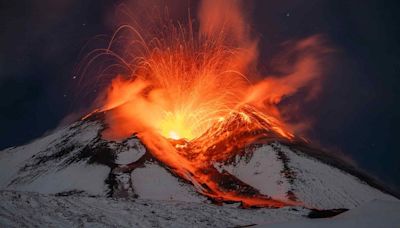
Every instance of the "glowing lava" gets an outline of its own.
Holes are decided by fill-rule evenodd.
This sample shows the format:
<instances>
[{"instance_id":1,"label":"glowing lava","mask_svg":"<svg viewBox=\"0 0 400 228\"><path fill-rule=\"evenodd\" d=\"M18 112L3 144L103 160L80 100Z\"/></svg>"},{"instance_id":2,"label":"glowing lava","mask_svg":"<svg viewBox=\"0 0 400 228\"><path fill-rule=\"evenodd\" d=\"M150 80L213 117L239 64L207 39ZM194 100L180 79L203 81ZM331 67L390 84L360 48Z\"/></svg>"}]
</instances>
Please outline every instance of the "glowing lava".
<instances>
[{"instance_id":1,"label":"glowing lava","mask_svg":"<svg viewBox=\"0 0 400 228\"><path fill-rule=\"evenodd\" d=\"M118 29L106 49L98 49L89 54L87 64L93 64L96 59L104 56L112 58L119 63L105 66L101 73L113 74L110 69L120 68L124 69L112 81L106 92L99 111L106 111L106 119L108 127L103 133L104 137L110 139L123 139L136 133L147 147L152 155L167 166L177 175L191 182L199 192L211 198L226 201L239 201L248 205L269 206L277 207L299 204L295 202L281 202L254 192L248 195L223 188L215 179L217 172L212 169L213 162L226 160L234 156L237 150L263 137L278 138L291 140L295 137L288 125L283 122L278 105L283 98L293 95L301 88L318 86L320 72L319 58L323 50L318 37L312 37L294 44L288 54L292 61L282 60L285 74L278 77L266 77L262 80L253 80L261 77L255 73L254 68L258 56L256 39L251 39L249 26L240 11L241 7L238 1L216 1L206 0L200 5L198 25L189 20L185 23L159 19L159 24L144 32L133 26L124 25Z\"/></svg>"}]
</instances>

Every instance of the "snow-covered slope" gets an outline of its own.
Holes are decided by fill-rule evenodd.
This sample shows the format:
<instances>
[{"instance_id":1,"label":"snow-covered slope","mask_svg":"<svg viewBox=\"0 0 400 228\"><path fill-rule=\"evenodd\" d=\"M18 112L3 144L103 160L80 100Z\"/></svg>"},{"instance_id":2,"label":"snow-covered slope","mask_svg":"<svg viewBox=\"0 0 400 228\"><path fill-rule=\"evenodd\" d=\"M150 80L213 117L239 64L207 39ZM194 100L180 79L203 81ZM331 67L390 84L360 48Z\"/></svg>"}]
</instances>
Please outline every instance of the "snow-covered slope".
<instances>
[{"instance_id":1,"label":"snow-covered slope","mask_svg":"<svg viewBox=\"0 0 400 228\"><path fill-rule=\"evenodd\" d=\"M205 200L205 198L197 194L189 184L178 179L147 154L146 149L138 139L134 136L122 142L106 141L101 138L101 132L103 128L101 121L93 120L87 120L77 122L69 127L61 129L50 135L23 146L10 148L0 152L0 189L35 192L47 194L66 195L77 194L95 196L107 196L141 198L149 198L163 200L176 200L198 202Z\"/></svg>"},{"instance_id":2,"label":"snow-covered slope","mask_svg":"<svg viewBox=\"0 0 400 228\"><path fill-rule=\"evenodd\" d=\"M227 164L217 164L216 166L220 169L226 170L241 180L254 187L262 193L277 199L290 199L296 201L302 202L307 206L313 208L333 209L334 208L352 208L375 199L390 200L395 200L394 197L368 185L367 183L355 176L351 175L340 169L326 164L300 151L292 150L287 146L276 142L268 145L262 145L248 152L249 156L237 155L234 161Z\"/></svg>"},{"instance_id":3,"label":"snow-covered slope","mask_svg":"<svg viewBox=\"0 0 400 228\"><path fill-rule=\"evenodd\" d=\"M0 191L0 227L130 227L249 227L266 227L271 228L308 227L333 227L348 228L352 227L375 228L388 228L400 226L400 202L375 200L331 218L325 218L311 219L307 216L310 210L300 207L288 207L277 209L262 209L252 210L229 207L222 207L208 204L173 201L145 200L139 199L131 200L113 198L78 196L59 197L25 192Z\"/></svg>"},{"instance_id":4,"label":"snow-covered slope","mask_svg":"<svg viewBox=\"0 0 400 228\"><path fill-rule=\"evenodd\" d=\"M84 191L88 194L95 195L101 195L106 193L107 189L104 181L107 177L110 171L110 167L94 162L90 162L89 157L85 158L85 151L98 144L98 136L101 126L98 122L88 122L82 123L78 122L71 126L60 130L50 135L23 146L19 147L10 148L0 152L0 185L2 189L12 189L45 193L56 193L75 190Z\"/></svg>"},{"instance_id":5,"label":"snow-covered slope","mask_svg":"<svg viewBox=\"0 0 400 228\"><path fill-rule=\"evenodd\" d=\"M201 202L207 199L196 193L194 188L186 183L181 181L170 173L164 168L156 164L150 162L146 162L143 167L138 168L132 171L131 176L132 183L135 189L136 194L142 199L171 200L178 201L197 202Z\"/></svg>"},{"instance_id":6,"label":"snow-covered slope","mask_svg":"<svg viewBox=\"0 0 400 228\"><path fill-rule=\"evenodd\" d=\"M174 201L144 200L140 199L132 200L110 198L77 196L59 197L30 193L4 191L0 191L0 227L130 227L224 227L234 227L302 219L310 210L299 207L273 209L266 209L248 210L230 207L223 207L201 203L193 203Z\"/></svg>"},{"instance_id":7,"label":"snow-covered slope","mask_svg":"<svg viewBox=\"0 0 400 228\"><path fill-rule=\"evenodd\" d=\"M103 140L101 136L104 126L101 113L59 130L47 136L23 146L10 148L0 152L0 190L25 191L64 196L68 195L107 196L130 198L195 202L211 202L207 198L197 193L195 189L191 183L178 177L167 167L155 159L137 137L133 136L120 142ZM264 195L270 196L274 199L296 201L307 207L321 209L344 208L352 208L375 199L390 200L396 200L396 198L370 185L363 179L331 164L322 161L311 154L276 141L272 143L265 142L249 145L232 159L223 163L215 163L214 167L223 177L230 173L229 185L238 180Z\"/></svg>"}]
</instances>

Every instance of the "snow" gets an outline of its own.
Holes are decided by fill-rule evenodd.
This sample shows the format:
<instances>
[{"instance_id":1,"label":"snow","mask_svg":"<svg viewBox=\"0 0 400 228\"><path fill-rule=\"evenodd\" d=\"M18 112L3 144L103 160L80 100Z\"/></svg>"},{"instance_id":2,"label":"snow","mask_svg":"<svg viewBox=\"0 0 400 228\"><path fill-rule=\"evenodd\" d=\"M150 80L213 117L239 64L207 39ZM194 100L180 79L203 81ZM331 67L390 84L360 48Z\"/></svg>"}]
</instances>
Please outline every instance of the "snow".
<instances>
[{"instance_id":1,"label":"snow","mask_svg":"<svg viewBox=\"0 0 400 228\"><path fill-rule=\"evenodd\" d=\"M74 190L84 191L88 194L101 195L105 194L106 187L104 181L107 177L110 171L110 167L92 164L90 165L85 162L74 163L64 167L63 163L68 159L78 153L80 149L89 144L97 138L101 125L97 122L78 122L68 127L61 129L45 137L34 141L24 146L7 149L0 153L0 168L5 171L0 172L0 189L7 189L45 193L55 193ZM58 149L70 146L68 145L73 145L75 149L72 150L63 157L49 161L44 161L38 164L37 158L45 158L53 155Z\"/></svg>"},{"instance_id":2,"label":"snow","mask_svg":"<svg viewBox=\"0 0 400 228\"><path fill-rule=\"evenodd\" d=\"M396 198L371 187L356 177L334 167L330 166L304 154L297 154L290 150L288 147L281 145L280 148L289 157L289 166L296 174L296 178L294 178L294 191L300 202L305 202L307 206L317 208L329 209L338 208L352 208L375 199L388 200L397 200Z\"/></svg>"},{"instance_id":3,"label":"snow","mask_svg":"<svg viewBox=\"0 0 400 228\"><path fill-rule=\"evenodd\" d=\"M26 145L18 147L14 147L3 150L0 154L0 166L2 170L8 170L5 172L0 172L0 186L6 186L11 180L13 176L17 175L18 171L26 162L29 159L35 154L41 151L46 150L49 146L53 145L55 140L59 139L60 137L68 132L68 128L64 128L50 135L40 139L34 141Z\"/></svg>"},{"instance_id":4,"label":"snow","mask_svg":"<svg viewBox=\"0 0 400 228\"><path fill-rule=\"evenodd\" d=\"M236 156L236 161L234 165L223 165L222 168L235 176L244 182L259 190L263 194L270 196L276 199L286 200L286 193L289 188L287 180L282 176L281 170L283 170L283 164L279 161L275 152L272 147L268 145L265 145L261 147L256 149L251 159L248 162L245 157Z\"/></svg>"},{"instance_id":5,"label":"snow","mask_svg":"<svg viewBox=\"0 0 400 228\"><path fill-rule=\"evenodd\" d=\"M99 197L67 196L68 197L43 195L35 193L4 191L0 191L0 227L130 227L219 227L231 227L280 222L300 219L308 214L309 210L297 207L293 208L269 209L244 209L224 207L201 203L193 203L174 201L116 199Z\"/></svg>"},{"instance_id":6,"label":"snow","mask_svg":"<svg viewBox=\"0 0 400 228\"><path fill-rule=\"evenodd\" d=\"M337 168L328 165L320 161L301 152L295 152L286 146L279 143L275 143L271 145L264 145L254 150L253 155L249 157L243 156L237 156L235 162L229 165L215 164L220 171L224 169L246 183L257 189L262 193L277 199L288 200L287 192L293 192L296 199L311 208L327 209L342 208L352 208L375 199L388 200L393 200L397 199L370 186L359 179ZM284 162L290 171L291 178L285 177ZM287 161L283 161L278 155L279 151L287 157Z\"/></svg>"},{"instance_id":7,"label":"snow","mask_svg":"<svg viewBox=\"0 0 400 228\"><path fill-rule=\"evenodd\" d=\"M40 176L31 182L22 185L10 186L9 189L17 189L22 191L26 191L43 193L47 194L71 191L77 190L82 191L90 195L103 195L106 193L107 189L104 181L107 177L110 171L110 168L100 165L88 165L84 163L79 163L77 164L72 164L62 170L51 172L46 175Z\"/></svg>"},{"instance_id":8,"label":"snow","mask_svg":"<svg viewBox=\"0 0 400 228\"><path fill-rule=\"evenodd\" d=\"M375 200L338 215L332 218L318 219L306 219L296 220L280 223L259 225L254 227L261 228L265 227L272 228L289 228L293 227L300 228L317 228L321 227L332 228L351 228L355 227L370 228L391 228L400 227L400 201L391 201Z\"/></svg>"},{"instance_id":9,"label":"snow","mask_svg":"<svg viewBox=\"0 0 400 228\"><path fill-rule=\"evenodd\" d=\"M127 148L123 148L126 150L123 150L117 155L116 164L120 164L122 165L131 163L136 161L142 157L146 152L145 148L140 141L136 138L132 138L127 141Z\"/></svg>"},{"instance_id":10,"label":"snow","mask_svg":"<svg viewBox=\"0 0 400 228\"><path fill-rule=\"evenodd\" d=\"M153 163L146 163L144 167L135 169L131 174L131 178L133 183L135 193L142 199L170 200L174 200L190 202L201 202L205 201L205 197L201 196L195 192L193 187L189 184L181 181L174 176L165 169L157 164Z\"/></svg>"},{"instance_id":11,"label":"snow","mask_svg":"<svg viewBox=\"0 0 400 228\"><path fill-rule=\"evenodd\" d=\"M250 226L260 228L266 227L271 228L289 228L293 227L300 228L338 227L343 228L357 227L370 228L381 228L400 227L400 201L392 201L374 200L331 218L315 219L310 219L306 217L310 210L299 207L289 207L278 209L243 209L199 203L192 203L176 201L117 199L98 197L72 196L52 196L26 192L0 191L0 227L225 227Z\"/></svg>"}]
</instances>

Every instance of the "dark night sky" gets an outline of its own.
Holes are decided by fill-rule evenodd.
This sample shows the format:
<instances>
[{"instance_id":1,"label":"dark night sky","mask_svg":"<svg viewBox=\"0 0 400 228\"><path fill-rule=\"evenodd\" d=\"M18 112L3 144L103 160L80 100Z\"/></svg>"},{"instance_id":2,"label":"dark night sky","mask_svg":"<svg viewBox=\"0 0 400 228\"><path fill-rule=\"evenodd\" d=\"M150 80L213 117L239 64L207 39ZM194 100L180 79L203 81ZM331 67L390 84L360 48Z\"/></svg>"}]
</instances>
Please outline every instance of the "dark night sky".
<instances>
[{"instance_id":1,"label":"dark night sky","mask_svg":"<svg viewBox=\"0 0 400 228\"><path fill-rule=\"evenodd\" d=\"M311 116L316 120L310 136L325 147L341 151L352 158L361 168L378 177L385 182L400 190L400 155L397 142L400 129L399 87L400 77L400 28L397 1L315 0L261 0L253 2L252 13L254 30L261 34L261 50L263 54L271 52L283 41L302 38L315 34L324 34L337 51L334 66L326 77L324 89L318 101L305 108L304 113ZM0 0L0 149L29 142L55 128L66 115L74 111L72 70L78 60L79 53L86 41L98 34L110 34L112 31L107 19L114 11L115 1L109 0L48 0L10 1Z\"/></svg>"}]
</instances>

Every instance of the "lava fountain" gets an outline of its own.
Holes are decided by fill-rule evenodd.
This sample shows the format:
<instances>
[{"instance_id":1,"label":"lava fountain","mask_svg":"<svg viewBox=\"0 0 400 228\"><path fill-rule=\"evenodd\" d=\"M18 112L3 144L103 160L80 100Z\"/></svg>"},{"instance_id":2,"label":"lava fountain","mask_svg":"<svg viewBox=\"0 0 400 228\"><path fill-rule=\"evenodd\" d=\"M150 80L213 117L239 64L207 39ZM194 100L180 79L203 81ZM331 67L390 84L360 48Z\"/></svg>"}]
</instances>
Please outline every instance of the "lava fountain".
<instances>
[{"instance_id":1,"label":"lava fountain","mask_svg":"<svg viewBox=\"0 0 400 228\"><path fill-rule=\"evenodd\" d=\"M311 88L309 96L315 95L320 81L321 67L321 56L327 49L322 47L320 37L314 36L293 44L286 54L283 75L277 76L260 76L255 69L258 55L257 48L257 39L252 38L250 27L241 11L240 1L217 1L205 0L199 5L198 23L194 23L189 11L186 22L172 20L164 14L149 27L126 25L119 27L105 48L92 50L84 60L84 66L80 71L85 75L93 65L101 69L99 76L111 75L112 80L97 100L98 108L95 112L106 112L107 129L102 133L105 139L119 140L136 134L146 146L154 157L169 168L174 174L192 183L200 193L216 201L230 201L241 202L245 205L279 207L299 204L299 202L282 202L261 194L255 189L250 190L244 182L241 189L233 189L225 186L218 180L224 176L213 167L213 162L222 162L229 159L250 143L267 138L278 138L290 141L296 139L293 128L284 122L278 105L282 99L293 95L302 88Z\"/></svg>"}]
</instances>

